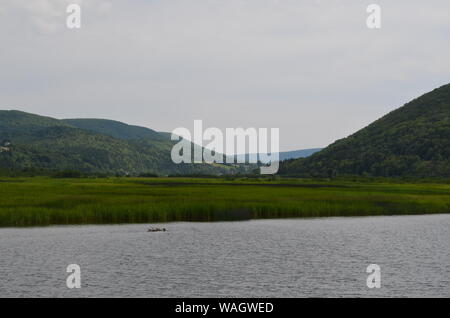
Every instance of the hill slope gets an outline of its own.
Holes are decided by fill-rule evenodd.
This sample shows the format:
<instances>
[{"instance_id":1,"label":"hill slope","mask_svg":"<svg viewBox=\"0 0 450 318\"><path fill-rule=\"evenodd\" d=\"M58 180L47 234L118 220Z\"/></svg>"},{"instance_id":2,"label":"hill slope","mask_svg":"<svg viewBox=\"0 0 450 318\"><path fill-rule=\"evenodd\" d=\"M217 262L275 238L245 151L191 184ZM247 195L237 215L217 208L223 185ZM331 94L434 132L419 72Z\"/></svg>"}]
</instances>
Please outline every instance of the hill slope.
<instances>
[{"instance_id":1,"label":"hill slope","mask_svg":"<svg viewBox=\"0 0 450 318\"><path fill-rule=\"evenodd\" d=\"M142 139L146 138L154 140L162 140L167 139L162 135L157 132L148 128L130 125L120 122L111 120L101 119L66 119L62 121L74 127L110 136L115 138L129 140Z\"/></svg>"},{"instance_id":2,"label":"hill slope","mask_svg":"<svg viewBox=\"0 0 450 318\"><path fill-rule=\"evenodd\" d=\"M73 126L69 122L17 111L0 111L0 141L4 146L7 142L9 147L2 147L0 154L0 169L9 170L40 169L53 171L70 169L91 173L126 174L152 173L163 174L226 174L240 171L241 167L220 165L196 164L183 164L177 165L172 162L170 154L174 142L159 136L155 139L143 138L145 134L151 134L151 130L140 129L141 136L137 139L130 139L131 135L120 130L114 134L118 135L123 134L123 139L115 138L109 135L86 130ZM119 127L126 128L127 124L117 123Z\"/></svg>"},{"instance_id":3,"label":"hill slope","mask_svg":"<svg viewBox=\"0 0 450 318\"><path fill-rule=\"evenodd\" d=\"M283 162L280 168L280 174L304 176L368 175L377 176L450 177L450 83L426 94L395 110L365 128L346 138L337 141L323 150L305 159L290 160Z\"/></svg>"}]
</instances>

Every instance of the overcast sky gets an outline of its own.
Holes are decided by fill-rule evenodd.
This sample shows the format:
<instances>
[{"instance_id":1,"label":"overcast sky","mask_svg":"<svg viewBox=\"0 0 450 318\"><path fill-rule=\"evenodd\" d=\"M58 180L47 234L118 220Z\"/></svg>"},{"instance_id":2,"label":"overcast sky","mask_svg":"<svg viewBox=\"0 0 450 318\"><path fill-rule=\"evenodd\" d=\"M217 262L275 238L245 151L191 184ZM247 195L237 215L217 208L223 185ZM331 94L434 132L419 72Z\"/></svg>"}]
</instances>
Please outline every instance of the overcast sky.
<instances>
[{"instance_id":1,"label":"overcast sky","mask_svg":"<svg viewBox=\"0 0 450 318\"><path fill-rule=\"evenodd\" d=\"M325 146L356 131L388 112L423 93L450 82L450 0L389 0L385 1L337 0L102 0L0 0L0 109L15 109L60 118L92 117L114 119L163 131L170 131L177 127L193 128L193 119L202 119L207 127L280 127L282 151ZM66 29L66 6L71 3L80 3L82 10L82 28L77 30ZM371 2L382 6L382 29L371 30L366 27L366 8Z\"/></svg>"}]
</instances>

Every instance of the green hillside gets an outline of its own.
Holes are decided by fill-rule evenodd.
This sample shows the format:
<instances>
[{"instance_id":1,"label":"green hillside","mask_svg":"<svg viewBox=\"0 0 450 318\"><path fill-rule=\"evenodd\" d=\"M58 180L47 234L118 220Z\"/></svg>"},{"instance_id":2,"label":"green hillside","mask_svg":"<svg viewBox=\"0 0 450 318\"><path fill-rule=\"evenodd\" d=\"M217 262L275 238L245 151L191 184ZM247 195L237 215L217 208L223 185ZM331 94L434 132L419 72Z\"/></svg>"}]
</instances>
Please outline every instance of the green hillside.
<instances>
[{"instance_id":1,"label":"green hillside","mask_svg":"<svg viewBox=\"0 0 450 318\"><path fill-rule=\"evenodd\" d=\"M365 175L394 177L401 176L424 177L450 177L450 83L414 100L400 108L386 115L365 128L346 138L337 141L323 150L305 159L290 160L282 162L279 174L303 176L317 176L324 177L348 175Z\"/></svg>"},{"instance_id":2,"label":"green hillside","mask_svg":"<svg viewBox=\"0 0 450 318\"><path fill-rule=\"evenodd\" d=\"M9 147L2 147L0 153L0 170L7 171L20 171L26 169L41 169L50 171L75 170L87 173L127 174L154 173L161 175L176 174L226 174L235 173L245 168L241 166L212 165L204 164L185 164L177 165L172 162L170 154L174 142L161 135L153 139L144 137L152 135L153 130L137 129L132 126L115 122L115 127L122 127L115 133L103 134L76 127L69 122L17 111L0 111L0 142ZM120 135L124 138L113 138L110 134ZM131 139L132 134L140 137L136 139ZM129 132L124 128L130 127Z\"/></svg>"},{"instance_id":3,"label":"green hillside","mask_svg":"<svg viewBox=\"0 0 450 318\"><path fill-rule=\"evenodd\" d=\"M163 140L167 138L155 131L148 128L130 125L120 122L111 120L101 119L67 119L62 122L64 122L70 125L81 129L106 135L116 138L121 139L129 140L142 139L148 138L154 140Z\"/></svg>"},{"instance_id":4,"label":"green hillside","mask_svg":"<svg viewBox=\"0 0 450 318\"><path fill-rule=\"evenodd\" d=\"M0 128L2 133L14 133L33 132L39 130L43 128L59 126L70 127L70 125L62 121L53 118L41 116L36 115L24 112L13 110L8 111L0 111Z\"/></svg>"}]
</instances>

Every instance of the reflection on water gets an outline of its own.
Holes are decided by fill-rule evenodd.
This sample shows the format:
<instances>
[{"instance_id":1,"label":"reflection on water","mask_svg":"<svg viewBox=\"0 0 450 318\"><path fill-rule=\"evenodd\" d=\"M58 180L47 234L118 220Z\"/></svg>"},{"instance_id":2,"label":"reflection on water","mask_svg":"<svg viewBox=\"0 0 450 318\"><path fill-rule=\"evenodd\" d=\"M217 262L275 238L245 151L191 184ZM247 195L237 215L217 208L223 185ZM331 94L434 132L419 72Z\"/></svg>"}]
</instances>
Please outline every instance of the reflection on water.
<instances>
[{"instance_id":1,"label":"reflection on water","mask_svg":"<svg viewBox=\"0 0 450 318\"><path fill-rule=\"evenodd\" d=\"M254 221L210 223L169 223L156 226L166 228L167 232L147 232L149 225L79 226L38 228L0 229L0 297L33 296L71 296L196 297L285 297L334 296L427 296L450 297L450 215L430 215L426 216L408 216L345 218L258 220ZM381 265L382 289L368 289L366 285L366 267L373 263ZM70 264L81 265L82 288L70 290L66 287L66 267Z\"/></svg>"}]
</instances>

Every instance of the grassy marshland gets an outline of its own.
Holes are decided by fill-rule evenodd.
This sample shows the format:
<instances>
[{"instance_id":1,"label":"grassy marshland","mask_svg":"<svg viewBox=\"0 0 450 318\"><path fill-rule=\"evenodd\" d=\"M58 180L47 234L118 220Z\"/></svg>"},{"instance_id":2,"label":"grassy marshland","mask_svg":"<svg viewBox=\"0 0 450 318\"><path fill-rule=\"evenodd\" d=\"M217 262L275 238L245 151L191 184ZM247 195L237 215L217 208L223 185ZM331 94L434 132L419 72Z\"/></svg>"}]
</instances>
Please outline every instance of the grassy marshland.
<instances>
[{"instance_id":1,"label":"grassy marshland","mask_svg":"<svg viewBox=\"0 0 450 318\"><path fill-rule=\"evenodd\" d=\"M0 178L0 226L27 226L59 224L141 223L146 222L240 220L258 218L341 216L353 216L403 214L450 213L450 184L383 182L317 181L289 179L266 181L246 179L230 181L219 179L155 178L56 179L40 178Z\"/></svg>"}]
</instances>

